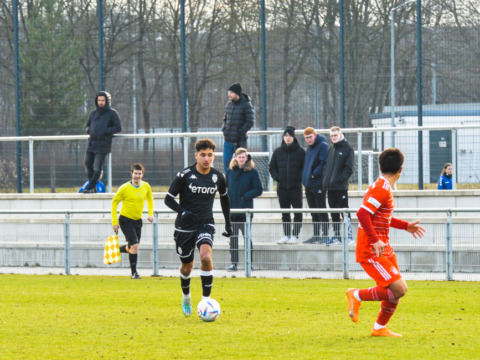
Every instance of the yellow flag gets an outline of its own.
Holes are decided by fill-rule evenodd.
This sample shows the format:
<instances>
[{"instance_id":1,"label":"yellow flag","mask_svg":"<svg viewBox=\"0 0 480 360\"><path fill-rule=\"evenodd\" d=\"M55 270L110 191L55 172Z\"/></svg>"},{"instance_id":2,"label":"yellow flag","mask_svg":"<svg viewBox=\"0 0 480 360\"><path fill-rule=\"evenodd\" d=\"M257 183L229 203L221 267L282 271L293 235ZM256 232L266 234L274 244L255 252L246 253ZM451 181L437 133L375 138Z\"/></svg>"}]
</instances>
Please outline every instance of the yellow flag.
<instances>
[{"instance_id":1,"label":"yellow flag","mask_svg":"<svg viewBox=\"0 0 480 360\"><path fill-rule=\"evenodd\" d=\"M121 255L119 247L118 239L118 235L113 235L109 237L108 238L105 245L103 262L105 266L106 265L116 263L121 261Z\"/></svg>"}]
</instances>

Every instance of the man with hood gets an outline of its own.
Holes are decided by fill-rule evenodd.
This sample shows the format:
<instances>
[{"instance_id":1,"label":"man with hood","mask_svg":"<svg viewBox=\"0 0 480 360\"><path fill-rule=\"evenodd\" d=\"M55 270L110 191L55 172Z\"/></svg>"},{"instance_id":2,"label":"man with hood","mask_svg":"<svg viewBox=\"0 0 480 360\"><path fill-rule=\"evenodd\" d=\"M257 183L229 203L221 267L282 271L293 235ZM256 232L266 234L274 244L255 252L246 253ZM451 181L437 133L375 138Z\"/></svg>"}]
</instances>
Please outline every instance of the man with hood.
<instances>
[{"instance_id":1,"label":"man with hood","mask_svg":"<svg viewBox=\"0 0 480 360\"><path fill-rule=\"evenodd\" d=\"M247 133L254 124L255 119L254 110L249 96L242 93L242 87L240 83L234 83L229 87L228 92L229 101L226 106L225 117L224 115L222 131L224 135L223 162L225 175L229 167L230 162L236 149L240 148L247 148Z\"/></svg>"},{"instance_id":2,"label":"man with hood","mask_svg":"<svg viewBox=\"0 0 480 360\"><path fill-rule=\"evenodd\" d=\"M277 195L279 200L280 208L293 208L302 209L302 172L305 161L305 150L300 146L298 141L295 136L295 128L291 126L287 126L283 134L283 140L280 147L275 150L272 156L269 166L269 171L272 177L277 183ZM299 235L302 225L302 213L295 213L293 231L292 230L290 213L282 213L283 230L284 236L276 244L297 244Z\"/></svg>"},{"instance_id":3,"label":"man with hood","mask_svg":"<svg viewBox=\"0 0 480 360\"><path fill-rule=\"evenodd\" d=\"M96 110L92 111L86 124L86 131L89 136L84 162L84 164L89 184L82 193L86 194L91 193L96 193L96 185L100 178L105 158L111 151L112 142L112 138L114 134L121 132L121 125L120 118L116 110L111 107L111 95L105 91L100 91L95 98Z\"/></svg>"},{"instance_id":4,"label":"man with hood","mask_svg":"<svg viewBox=\"0 0 480 360\"><path fill-rule=\"evenodd\" d=\"M304 137L308 146L306 151L305 164L302 175L302 182L305 188L305 194L309 208L326 209L326 197L322 187L322 179L329 148L326 138L322 135L317 133L312 127L307 127L304 131ZM317 243L324 244L329 240L328 235L329 221L327 213L312 213L312 219L314 231L313 237L303 242L306 243ZM322 227L323 236L320 236L320 227Z\"/></svg>"},{"instance_id":5,"label":"man with hood","mask_svg":"<svg viewBox=\"0 0 480 360\"><path fill-rule=\"evenodd\" d=\"M348 208L348 180L353 173L354 161L354 151L352 147L345 138L341 130L337 125L330 129L330 138L333 145L328 152L327 162L324 170L323 181L323 188L328 191L328 203L330 208ZM342 240L340 233L340 213L331 212L331 214L334 230L334 236L326 243L329 245L340 244ZM348 220L349 224L348 231L348 242L353 244L351 221L348 213Z\"/></svg>"}]
</instances>

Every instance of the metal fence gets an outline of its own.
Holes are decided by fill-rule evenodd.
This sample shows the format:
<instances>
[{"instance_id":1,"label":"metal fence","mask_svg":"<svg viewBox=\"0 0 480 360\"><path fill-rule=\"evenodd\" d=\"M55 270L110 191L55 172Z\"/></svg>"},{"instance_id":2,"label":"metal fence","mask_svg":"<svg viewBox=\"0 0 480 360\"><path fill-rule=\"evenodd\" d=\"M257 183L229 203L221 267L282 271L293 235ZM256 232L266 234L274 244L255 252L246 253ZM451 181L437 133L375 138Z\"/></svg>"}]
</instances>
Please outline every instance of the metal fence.
<instances>
[{"instance_id":1,"label":"metal fence","mask_svg":"<svg viewBox=\"0 0 480 360\"><path fill-rule=\"evenodd\" d=\"M19 268L62 268L65 274L78 273L85 269L92 269L94 273L101 273L106 269L128 267L128 261L106 267L102 264L103 248L106 238L112 233L109 210L67 210L19 211L1 211L0 229L3 235L0 241L0 267ZM304 244L305 240L311 237L313 225L306 215L299 237L299 244L278 246L277 242L283 235L280 217L281 209L246 209L232 211L255 214L254 221L250 224L248 215L244 231L245 236L239 237L239 256L238 273L226 272L231 263L229 240L219 234L223 231L222 220L218 221L213 254L214 266L219 276L294 277L363 279L367 277L355 260L355 246L344 241L339 245ZM391 229L390 238L398 258L401 271L405 278L447 280L480 280L480 242L476 235L480 230L480 218L472 217L472 213L478 214L480 209L446 209L395 209L399 217L420 218L427 231L425 238L415 239L409 233ZM138 265L140 269L151 269L153 275L176 276L179 262L173 239L173 215L171 211L155 210L153 224L144 223ZM341 212L347 220L347 214L355 211L350 209L291 209L290 212L301 212L306 214L313 212ZM345 219L341 226L342 237L347 239L348 223ZM359 224L353 221L354 235ZM246 239L252 239L253 250ZM120 232L120 243L125 240ZM220 215L221 211L215 210L215 214Z\"/></svg>"},{"instance_id":2,"label":"metal fence","mask_svg":"<svg viewBox=\"0 0 480 360\"><path fill-rule=\"evenodd\" d=\"M419 127L415 126L344 129L345 135L356 151L355 168L349 183L363 190L378 174L376 153L391 146L392 135L396 145L405 153L404 169L398 184L405 184L412 188L423 188L424 184L430 184L430 188L436 188L436 183L444 163L449 162L453 163L453 189L460 183L463 188L480 186L480 124ZM21 142L26 149L23 164L23 176L30 193L37 191L61 192L63 188L78 188L86 181L83 166L83 160L87 136L0 137L0 156L3 160L0 181L0 192L15 192L16 179L15 160L15 143ZM113 151L107 163L104 182L108 185L108 192L129 179L130 163L142 162L147 168L145 179L152 185L167 188L178 171L194 162L193 145L198 138L211 137L218 145L218 151L223 149L223 136L221 132L182 133L165 131L160 133L135 135L117 135L114 140ZM274 149L280 145L282 138L282 130L249 132L249 149L253 154L265 188L273 191L273 183L268 172L268 164ZM420 157L417 141L419 132L423 135L425 147ZM214 166L223 168L221 156L217 156ZM297 132L300 143L305 146L301 130ZM328 129L317 129L320 134L328 134ZM418 181L419 172L423 173L421 187ZM267 144L266 151L262 151L264 142ZM144 141L150 141L146 147ZM439 137L438 132L445 135Z\"/></svg>"}]
</instances>

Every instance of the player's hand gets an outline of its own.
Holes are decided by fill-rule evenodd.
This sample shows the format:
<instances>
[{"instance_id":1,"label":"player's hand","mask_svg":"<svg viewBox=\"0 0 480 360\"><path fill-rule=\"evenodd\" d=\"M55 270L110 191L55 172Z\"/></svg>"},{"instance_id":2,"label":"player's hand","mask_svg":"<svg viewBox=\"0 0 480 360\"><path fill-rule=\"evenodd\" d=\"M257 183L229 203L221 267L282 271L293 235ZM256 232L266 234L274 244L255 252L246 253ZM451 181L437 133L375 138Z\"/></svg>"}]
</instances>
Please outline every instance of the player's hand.
<instances>
[{"instance_id":1,"label":"player's hand","mask_svg":"<svg viewBox=\"0 0 480 360\"><path fill-rule=\"evenodd\" d=\"M385 246L385 243L380 240L378 241L372 245L376 254L377 257L381 257L382 253L383 254Z\"/></svg>"},{"instance_id":2,"label":"player's hand","mask_svg":"<svg viewBox=\"0 0 480 360\"><path fill-rule=\"evenodd\" d=\"M181 218L184 223L190 223L194 221L195 219L195 214L193 212L186 210L181 214Z\"/></svg>"},{"instance_id":3,"label":"player's hand","mask_svg":"<svg viewBox=\"0 0 480 360\"><path fill-rule=\"evenodd\" d=\"M408 223L407 228L406 230L411 233L414 237L415 239L420 238L422 238L425 234L426 230L422 227L417 224L421 221L418 220L413 222Z\"/></svg>"},{"instance_id":4,"label":"player's hand","mask_svg":"<svg viewBox=\"0 0 480 360\"><path fill-rule=\"evenodd\" d=\"M112 227L114 232L116 233L114 234L118 234L119 226L120 225L114 225Z\"/></svg>"},{"instance_id":5,"label":"player's hand","mask_svg":"<svg viewBox=\"0 0 480 360\"><path fill-rule=\"evenodd\" d=\"M154 217L152 216L148 216L147 219L149 222L153 222L154 221Z\"/></svg>"},{"instance_id":6,"label":"player's hand","mask_svg":"<svg viewBox=\"0 0 480 360\"><path fill-rule=\"evenodd\" d=\"M233 231L232 226L230 223L227 223L225 226L225 230L222 234L223 236L228 237L232 236L233 235Z\"/></svg>"}]
</instances>

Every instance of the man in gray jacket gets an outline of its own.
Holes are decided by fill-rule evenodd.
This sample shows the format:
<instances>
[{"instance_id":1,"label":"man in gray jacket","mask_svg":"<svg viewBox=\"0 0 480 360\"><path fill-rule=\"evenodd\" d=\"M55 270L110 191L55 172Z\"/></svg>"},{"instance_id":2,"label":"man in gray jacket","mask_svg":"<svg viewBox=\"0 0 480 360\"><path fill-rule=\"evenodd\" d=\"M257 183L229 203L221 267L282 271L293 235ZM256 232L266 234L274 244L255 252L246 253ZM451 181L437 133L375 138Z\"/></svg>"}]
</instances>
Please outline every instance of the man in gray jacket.
<instances>
[{"instance_id":1,"label":"man in gray jacket","mask_svg":"<svg viewBox=\"0 0 480 360\"><path fill-rule=\"evenodd\" d=\"M247 133L254 124L255 119L254 112L250 97L247 95L242 93L242 87L240 83L236 83L229 86L228 93L229 101L226 106L225 117L224 115L222 131L224 135L223 162L225 175L229 167L230 162L236 149L241 148L247 148Z\"/></svg>"}]
</instances>

